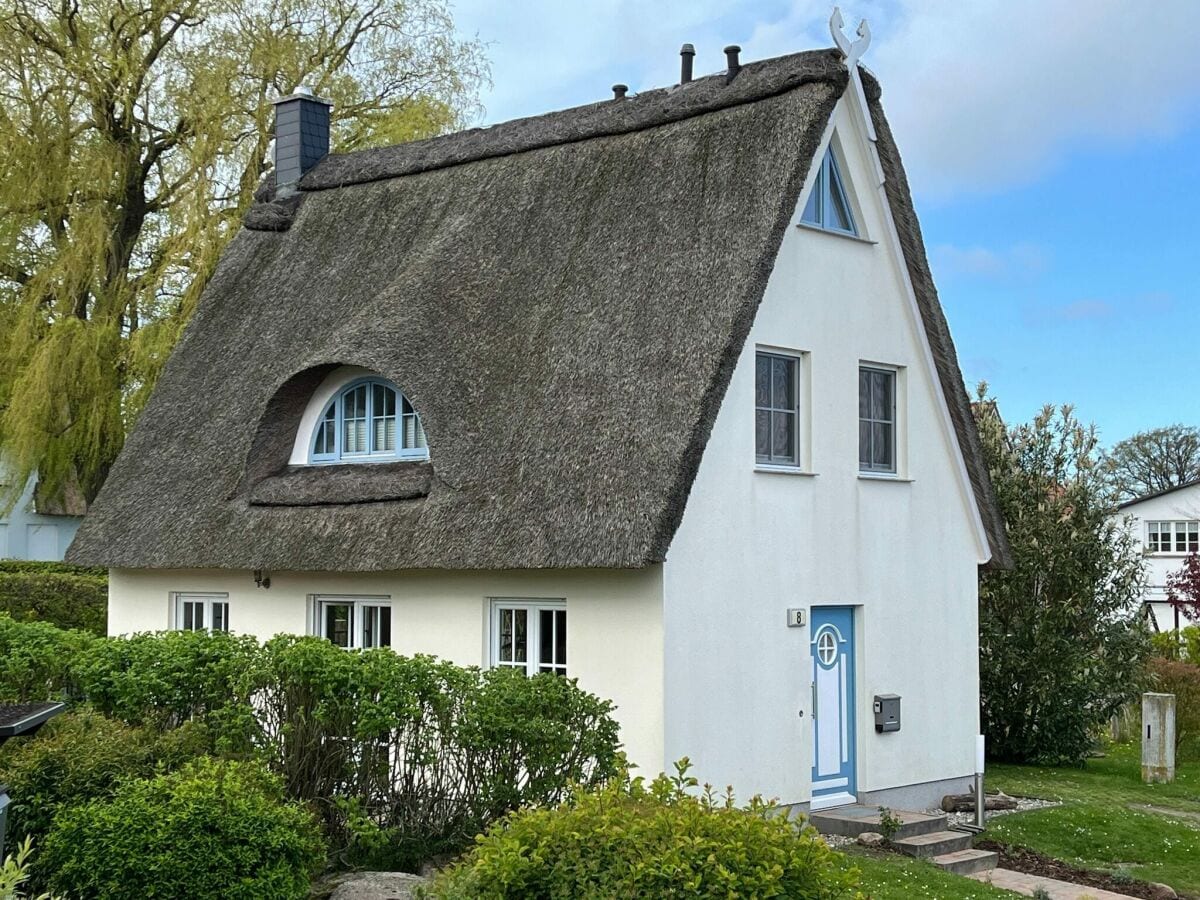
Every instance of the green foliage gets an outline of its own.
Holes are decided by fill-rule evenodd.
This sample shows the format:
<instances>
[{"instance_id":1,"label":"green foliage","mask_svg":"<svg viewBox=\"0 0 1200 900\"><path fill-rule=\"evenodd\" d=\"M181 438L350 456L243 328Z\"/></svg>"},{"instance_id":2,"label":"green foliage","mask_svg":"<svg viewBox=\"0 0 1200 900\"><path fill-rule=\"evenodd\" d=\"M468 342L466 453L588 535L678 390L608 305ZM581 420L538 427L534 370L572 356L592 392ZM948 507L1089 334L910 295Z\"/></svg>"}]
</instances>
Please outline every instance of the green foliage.
<instances>
[{"instance_id":1,"label":"green foliage","mask_svg":"<svg viewBox=\"0 0 1200 900\"><path fill-rule=\"evenodd\" d=\"M85 632L64 630L45 622L19 622L0 612L0 702L11 702L73 699L79 692L74 675L74 662L98 641L94 636Z\"/></svg>"},{"instance_id":2,"label":"green foliage","mask_svg":"<svg viewBox=\"0 0 1200 900\"><path fill-rule=\"evenodd\" d=\"M574 681L550 675L528 678L514 671L465 669L427 657L404 658L384 649L351 654L319 639L281 636L266 643L259 667L251 673L255 703L253 742L285 780L289 795L317 804L341 852L355 862L376 866L411 867L435 853L461 850L475 834L497 818L522 805L558 803L573 783L595 785L615 774L619 742L610 704L578 689Z\"/></svg>"},{"instance_id":3,"label":"green foliage","mask_svg":"<svg viewBox=\"0 0 1200 900\"><path fill-rule=\"evenodd\" d=\"M1176 698L1176 761L1200 762L1200 665L1155 657L1149 661L1153 690L1162 693L1174 694Z\"/></svg>"},{"instance_id":4,"label":"green foliage","mask_svg":"<svg viewBox=\"0 0 1200 900\"><path fill-rule=\"evenodd\" d=\"M1117 443L1104 459L1104 469L1120 499L1129 500L1200 480L1200 427L1176 424L1141 432Z\"/></svg>"},{"instance_id":5,"label":"green foliage","mask_svg":"<svg viewBox=\"0 0 1200 900\"><path fill-rule=\"evenodd\" d=\"M685 760L678 764L676 777L660 776L648 786L640 779L617 779L596 791L579 790L554 809L523 809L493 826L462 861L444 873L432 886L432 896L446 900L501 900L505 898L716 897L832 898L852 894L857 874L810 829L802 829L756 797L747 809L735 806L731 792L717 797L707 788L696 797L690 790L697 786Z\"/></svg>"},{"instance_id":6,"label":"green foliage","mask_svg":"<svg viewBox=\"0 0 1200 900\"><path fill-rule=\"evenodd\" d=\"M303 84L331 100L336 149L346 150L437 134L462 124L476 108L476 93L488 76L480 42L457 35L446 0L230 0L217 4L195 0L53 2L18 0L0 18L0 81L4 91L0 151L0 451L12 468L12 484L0 507L10 504L33 471L51 496L73 486L93 500L212 271L265 173L273 118L272 100Z\"/></svg>"},{"instance_id":7,"label":"green foliage","mask_svg":"<svg viewBox=\"0 0 1200 900\"><path fill-rule=\"evenodd\" d=\"M106 633L107 613L107 576L88 573L69 572L33 568L21 571L7 571L0 568L0 613L6 613L15 619L31 621L46 621L63 628L81 629L102 637Z\"/></svg>"},{"instance_id":8,"label":"green foliage","mask_svg":"<svg viewBox=\"0 0 1200 900\"><path fill-rule=\"evenodd\" d=\"M1165 659L1180 659L1200 665L1200 626L1188 626L1178 631L1167 631L1152 633L1151 638L1154 654Z\"/></svg>"},{"instance_id":9,"label":"green foliage","mask_svg":"<svg viewBox=\"0 0 1200 900\"><path fill-rule=\"evenodd\" d=\"M895 837L903 823L895 816L890 808L882 806L878 807L879 819L879 825L880 833L886 842L890 843Z\"/></svg>"},{"instance_id":10,"label":"green foliage","mask_svg":"<svg viewBox=\"0 0 1200 900\"><path fill-rule=\"evenodd\" d=\"M175 768L206 752L211 739L202 725L191 723L176 731L163 734L128 726L88 710L64 714L50 721L36 736L9 741L0 751L0 784L8 784L12 803L9 809L8 836L18 839L32 837L41 843L58 809L110 796L122 779L147 776Z\"/></svg>"},{"instance_id":11,"label":"green foliage","mask_svg":"<svg viewBox=\"0 0 1200 900\"><path fill-rule=\"evenodd\" d=\"M1014 570L985 572L980 585L981 720L991 755L1001 760L1080 764L1092 747L1095 732L1136 692L1150 642L1137 612L1143 587L1143 562L1134 539L1115 517L1116 499L1103 470L1094 429L1081 425L1070 407L1043 409L1031 423L1007 430L981 387L976 409L981 438L1015 558Z\"/></svg>"},{"instance_id":12,"label":"green foliage","mask_svg":"<svg viewBox=\"0 0 1200 900\"><path fill-rule=\"evenodd\" d=\"M0 559L0 574L28 573L68 575L82 577L91 577L107 579L108 572L107 568L96 566L85 566L53 561L5 559Z\"/></svg>"},{"instance_id":13,"label":"green foliage","mask_svg":"<svg viewBox=\"0 0 1200 900\"><path fill-rule=\"evenodd\" d=\"M32 841L27 839L19 845L15 854L10 854L0 861L0 900L21 900L29 896L22 888L26 887L29 879L30 859L32 852ZM51 900L50 894L42 894L36 900Z\"/></svg>"},{"instance_id":14,"label":"green foliage","mask_svg":"<svg viewBox=\"0 0 1200 900\"><path fill-rule=\"evenodd\" d=\"M219 632L174 631L155 634L150 633L98 641L77 659L74 673L83 694L97 710L131 724L171 729L189 720L248 705L249 695L240 689L245 683L245 676L257 663L259 646L254 638Z\"/></svg>"},{"instance_id":15,"label":"green foliage","mask_svg":"<svg viewBox=\"0 0 1200 900\"><path fill-rule=\"evenodd\" d=\"M79 898L103 897L111 900L188 897L197 900L260 900L308 897L311 876L321 866L324 851L316 821L301 804L285 801L281 782L257 764L201 759L172 774L121 783L113 797L67 808L56 819L41 860L55 889Z\"/></svg>"}]
</instances>

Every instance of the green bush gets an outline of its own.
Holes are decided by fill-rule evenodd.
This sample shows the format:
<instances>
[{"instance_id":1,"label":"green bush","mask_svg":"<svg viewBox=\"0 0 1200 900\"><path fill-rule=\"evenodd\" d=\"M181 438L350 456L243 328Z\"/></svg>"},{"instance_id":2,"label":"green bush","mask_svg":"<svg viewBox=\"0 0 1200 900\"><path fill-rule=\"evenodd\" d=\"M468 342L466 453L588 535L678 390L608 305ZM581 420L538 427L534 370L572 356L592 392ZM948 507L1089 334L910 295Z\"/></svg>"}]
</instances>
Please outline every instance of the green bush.
<instances>
[{"instance_id":1,"label":"green bush","mask_svg":"<svg viewBox=\"0 0 1200 900\"><path fill-rule=\"evenodd\" d=\"M1174 694L1176 698L1176 757L1178 762L1200 761L1200 665L1152 657L1149 664L1154 692Z\"/></svg>"},{"instance_id":2,"label":"green bush","mask_svg":"<svg viewBox=\"0 0 1200 900\"><path fill-rule=\"evenodd\" d=\"M9 741L0 752L0 784L7 784L12 802L9 811L8 835L12 841L32 837L40 844L59 808L111 796L120 780L135 777L147 777L159 771L171 770L206 752L210 740L203 726L195 723L165 734L131 727L88 710L65 713L49 722L36 736Z\"/></svg>"},{"instance_id":3,"label":"green bush","mask_svg":"<svg viewBox=\"0 0 1200 900\"><path fill-rule=\"evenodd\" d=\"M79 696L79 687L75 679L74 665L85 652L98 641L94 636L85 632L60 629L46 622L20 622L0 612L0 702L12 702L73 699Z\"/></svg>"},{"instance_id":4,"label":"green bush","mask_svg":"<svg viewBox=\"0 0 1200 900\"><path fill-rule=\"evenodd\" d=\"M1165 631L1152 634L1151 639L1155 655L1168 659L1181 659L1200 665L1200 626L1189 626L1177 631Z\"/></svg>"},{"instance_id":5,"label":"green bush","mask_svg":"<svg viewBox=\"0 0 1200 900\"><path fill-rule=\"evenodd\" d=\"M0 571L0 611L20 620L48 622L63 628L81 629L102 637L106 633L107 619L107 575L69 573L49 570L11 571Z\"/></svg>"},{"instance_id":6,"label":"green bush","mask_svg":"<svg viewBox=\"0 0 1200 900\"><path fill-rule=\"evenodd\" d=\"M254 638L218 632L177 631L103 640L96 643L79 656L73 669L81 691L95 709L133 725L149 725L159 728L174 728L186 721L248 704L247 695L238 691L248 672L254 669L260 648Z\"/></svg>"},{"instance_id":7,"label":"green bush","mask_svg":"<svg viewBox=\"0 0 1200 900\"><path fill-rule=\"evenodd\" d=\"M317 804L340 853L355 863L410 869L437 852L457 852L490 823L519 806L560 802L573 784L595 785L612 776L617 769L619 740L611 705L579 689L574 681L551 675L533 677L506 669L483 672L424 657L401 657L385 649L351 654L319 639L281 636L267 642L255 680L254 745L264 749L273 769L283 776L290 795Z\"/></svg>"},{"instance_id":8,"label":"green bush","mask_svg":"<svg viewBox=\"0 0 1200 900\"><path fill-rule=\"evenodd\" d=\"M83 566L54 561L44 561L5 559L0 561L0 573L48 573L107 578L108 571L105 567L93 566Z\"/></svg>"},{"instance_id":9,"label":"green bush","mask_svg":"<svg viewBox=\"0 0 1200 900\"><path fill-rule=\"evenodd\" d=\"M176 773L121 783L113 797L65 809L57 816L38 865L50 873L53 888L79 900L98 897L110 900L187 897L193 900L266 900L308 897L311 877L321 866L324 852L316 821L302 805L284 800L282 784L256 763L196 760Z\"/></svg>"},{"instance_id":10,"label":"green bush","mask_svg":"<svg viewBox=\"0 0 1200 900\"><path fill-rule=\"evenodd\" d=\"M558 808L521 810L493 826L464 859L441 875L431 887L432 896L445 900L505 900L509 898L740 897L832 898L852 894L858 875L810 829L801 828L756 798L747 809L735 807L731 794L715 798L708 790L696 797L688 790L697 786L683 761L675 778L661 776L646 788L641 780L613 782L596 792L579 791Z\"/></svg>"}]
</instances>

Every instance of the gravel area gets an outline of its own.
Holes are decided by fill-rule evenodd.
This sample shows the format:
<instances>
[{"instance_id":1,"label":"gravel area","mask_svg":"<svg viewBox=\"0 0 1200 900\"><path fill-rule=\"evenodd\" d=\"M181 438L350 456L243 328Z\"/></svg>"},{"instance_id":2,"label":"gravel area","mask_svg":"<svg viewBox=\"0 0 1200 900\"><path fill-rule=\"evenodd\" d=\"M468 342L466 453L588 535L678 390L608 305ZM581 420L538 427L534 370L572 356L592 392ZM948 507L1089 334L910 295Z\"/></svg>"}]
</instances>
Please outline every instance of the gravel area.
<instances>
[{"instance_id":1,"label":"gravel area","mask_svg":"<svg viewBox=\"0 0 1200 900\"><path fill-rule=\"evenodd\" d=\"M995 817L1007 815L1014 813L1061 806L1062 802L1030 798L1014 798L1017 802L1017 808L1013 810L986 810L986 819L989 820ZM972 810L968 812L942 813L947 816L948 824L975 824L975 814ZM944 812L936 807L926 811L931 814L936 814Z\"/></svg>"}]
</instances>

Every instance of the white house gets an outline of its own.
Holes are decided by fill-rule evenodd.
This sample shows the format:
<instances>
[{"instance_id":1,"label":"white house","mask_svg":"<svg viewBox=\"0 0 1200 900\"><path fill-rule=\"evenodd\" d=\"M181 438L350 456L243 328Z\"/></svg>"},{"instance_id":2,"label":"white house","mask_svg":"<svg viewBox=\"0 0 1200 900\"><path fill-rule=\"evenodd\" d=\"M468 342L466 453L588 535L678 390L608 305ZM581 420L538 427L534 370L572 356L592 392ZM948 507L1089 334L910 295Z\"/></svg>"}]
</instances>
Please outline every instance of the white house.
<instances>
[{"instance_id":1,"label":"white house","mask_svg":"<svg viewBox=\"0 0 1200 900\"><path fill-rule=\"evenodd\" d=\"M1010 556L950 337L934 288L904 172L871 75L832 49L740 65L735 52L719 74L572 109L390 148L327 156L328 104L304 92L278 103L277 191L260 199L222 261L69 556L111 567L109 629L225 628L265 638L280 631L318 633L341 645L430 653L464 664L562 673L615 702L628 754L648 774L687 754L701 779L820 808L854 801L908 805L932 802L973 775L978 716L977 569ZM899 695L899 721L876 730L875 696Z\"/></svg>"},{"instance_id":2,"label":"white house","mask_svg":"<svg viewBox=\"0 0 1200 900\"><path fill-rule=\"evenodd\" d=\"M1169 574L1180 570L1188 554L1200 552L1200 480L1155 493L1124 503L1119 511L1145 556L1147 589L1143 601L1152 630L1163 631L1200 624L1174 608L1167 600L1166 580Z\"/></svg>"},{"instance_id":3,"label":"white house","mask_svg":"<svg viewBox=\"0 0 1200 900\"><path fill-rule=\"evenodd\" d=\"M26 480L16 501L7 512L0 512L0 559L61 561L81 522L86 504L76 491L66 491L62 497L52 497L40 488L37 476L31 476ZM0 461L0 492L13 486L11 471Z\"/></svg>"}]
</instances>

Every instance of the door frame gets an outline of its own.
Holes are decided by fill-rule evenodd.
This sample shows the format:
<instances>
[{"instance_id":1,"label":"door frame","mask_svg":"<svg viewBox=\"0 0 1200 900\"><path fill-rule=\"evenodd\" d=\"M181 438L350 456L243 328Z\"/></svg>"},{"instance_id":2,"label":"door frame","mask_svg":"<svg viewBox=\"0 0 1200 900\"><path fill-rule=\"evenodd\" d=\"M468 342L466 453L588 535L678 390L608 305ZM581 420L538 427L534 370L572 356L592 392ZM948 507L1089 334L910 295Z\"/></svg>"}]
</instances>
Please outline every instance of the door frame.
<instances>
[{"instance_id":1,"label":"door frame","mask_svg":"<svg viewBox=\"0 0 1200 900\"><path fill-rule=\"evenodd\" d=\"M859 639L858 606L843 604L824 604L810 607L809 671L812 701L812 725L810 743L812 754L810 770L810 809L817 810L857 803L858 745L858 657ZM844 722L839 718L839 730L843 730L845 744L838 743L848 758L843 764L847 768L844 773L834 777L834 781L845 779L842 785L835 784L825 793L817 795L817 766L818 738L822 720L819 714L817 679L818 667L825 668L818 659L816 645L822 634L832 627L842 638L844 645L838 649L838 657L844 666L845 682ZM818 617L823 610L844 611L848 616L849 635L842 635L839 627L831 623L818 623Z\"/></svg>"}]
</instances>

